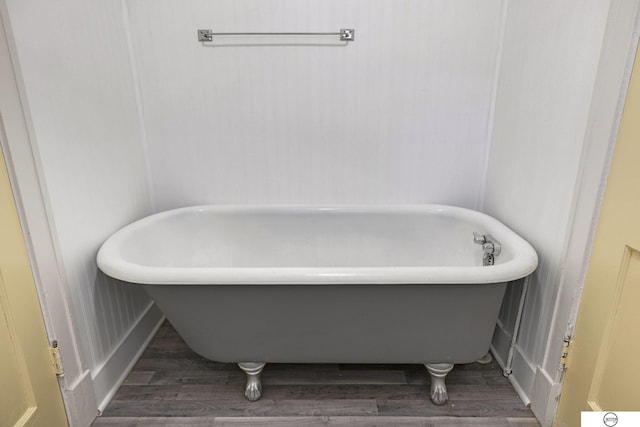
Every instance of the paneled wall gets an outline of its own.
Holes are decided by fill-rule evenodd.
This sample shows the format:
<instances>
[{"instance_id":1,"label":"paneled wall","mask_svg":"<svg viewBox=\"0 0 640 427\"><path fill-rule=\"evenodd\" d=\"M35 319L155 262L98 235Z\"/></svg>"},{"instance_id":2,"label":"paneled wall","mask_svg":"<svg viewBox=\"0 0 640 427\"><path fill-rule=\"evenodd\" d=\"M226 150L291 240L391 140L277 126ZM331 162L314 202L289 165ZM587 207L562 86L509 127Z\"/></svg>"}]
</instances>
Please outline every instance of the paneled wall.
<instances>
[{"instance_id":1,"label":"paneled wall","mask_svg":"<svg viewBox=\"0 0 640 427\"><path fill-rule=\"evenodd\" d=\"M127 1L149 150L153 186L159 210L187 205L209 203L365 203L439 202L475 208L481 199L502 18L502 1L391 0L250 0L190 1L188 7L179 0L137 0ZM210 43L198 43L195 30L209 28L219 32L337 31L342 28L355 28L356 40L346 45L333 37L221 37Z\"/></svg>"},{"instance_id":2,"label":"paneled wall","mask_svg":"<svg viewBox=\"0 0 640 427\"><path fill-rule=\"evenodd\" d=\"M16 63L20 70L31 129L33 147L48 197L49 211L54 228L61 268L59 273L68 283L75 323L80 332L80 342L92 375L98 403L105 399L141 346L140 341L128 346L127 339L145 314L159 320L160 313L151 308L149 298L138 288L109 280L97 270L95 256L100 245L112 232L132 221L150 213L150 200L136 96L121 2L87 2L76 0L57 2L16 0L7 2L16 50Z\"/></svg>"},{"instance_id":3,"label":"paneled wall","mask_svg":"<svg viewBox=\"0 0 640 427\"><path fill-rule=\"evenodd\" d=\"M559 325L552 342L548 343L555 302L564 264L576 195L592 99L608 15L610 2L597 0L556 2L551 0L536 2L513 0L508 2L507 18L496 103L494 126L486 188L484 210L507 224L534 245L540 257L540 264L531 281L514 363L514 373L525 394L535 399L534 385L549 344L559 351L565 325ZM548 365L544 374L552 381L557 381L559 374L557 367L557 358ZM550 390L546 389L541 398L549 399Z\"/></svg>"}]
</instances>

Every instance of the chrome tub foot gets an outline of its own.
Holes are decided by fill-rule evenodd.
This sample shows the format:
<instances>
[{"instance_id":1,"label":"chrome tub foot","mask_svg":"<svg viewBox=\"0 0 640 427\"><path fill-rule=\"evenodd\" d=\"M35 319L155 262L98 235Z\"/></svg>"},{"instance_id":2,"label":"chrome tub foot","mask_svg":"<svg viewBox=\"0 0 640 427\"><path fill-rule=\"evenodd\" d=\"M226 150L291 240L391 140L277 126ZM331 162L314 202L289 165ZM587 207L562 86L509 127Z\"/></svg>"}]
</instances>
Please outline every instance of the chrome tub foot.
<instances>
[{"instance_id":1,"label":"chrome tub foot","mask_svg":"<svg viewBox=\"0 0 640 427\"><path fill-rule=\"evenodd\" d=\"M266 363L246 362L242 362L237 365L247 374L247 381L245 389L245 397L250 401L256 401L261 398L262 388L260 375Z\"/></svg>"},{"instance_id":2,"label":"chrome tub foot","mask_svg":"<svg viewBox=\"0 0 640 427\"><path fill-rule=\"evenodd\" d=\"M430 394L432 402L437 405L442 405L446 403L448 399L447 389L445 382L446 375L452 370L454 366L453 364L443 363L435 364L427 363L425 365L431 377Z\"/></svg>"}]
</instances>

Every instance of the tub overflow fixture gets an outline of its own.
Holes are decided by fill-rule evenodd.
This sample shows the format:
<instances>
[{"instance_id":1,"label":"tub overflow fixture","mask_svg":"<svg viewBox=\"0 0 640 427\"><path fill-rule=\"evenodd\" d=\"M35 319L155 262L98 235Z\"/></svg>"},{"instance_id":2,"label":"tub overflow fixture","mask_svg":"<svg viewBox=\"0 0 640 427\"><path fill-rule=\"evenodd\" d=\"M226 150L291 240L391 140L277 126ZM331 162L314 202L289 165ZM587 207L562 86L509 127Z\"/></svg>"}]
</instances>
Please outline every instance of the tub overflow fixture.
<instances>
[{"instance_id":1,"label":"tub overflow fixture","mask_svg":"<svg viewBox=\"0 0 640 427\"><path fill-rule=\"evenodd\" d=\"M473 232L474 239L474 243L482 245L483 253L484 251L483 260L483 266L494 265L495 257L499 255L501 251L501 246L499 242L489 234L485 235L482 235L476 232Z\"/></svg>"}]
</instances>

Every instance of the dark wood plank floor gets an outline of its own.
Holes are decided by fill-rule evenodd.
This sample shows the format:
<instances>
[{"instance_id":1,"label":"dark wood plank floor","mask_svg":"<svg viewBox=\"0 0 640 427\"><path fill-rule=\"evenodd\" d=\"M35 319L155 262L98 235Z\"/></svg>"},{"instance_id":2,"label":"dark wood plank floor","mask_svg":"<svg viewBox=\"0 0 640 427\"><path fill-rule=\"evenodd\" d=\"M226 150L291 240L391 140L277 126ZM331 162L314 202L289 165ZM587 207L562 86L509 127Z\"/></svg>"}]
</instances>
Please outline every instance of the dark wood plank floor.
<instances>
[{"instance_id":1,"label":"dark wood plank floor","mask_svg":"<svg viewBox=\"0 0 640 427\"><path fill-rule=\"evenodd\" d=\"M258 402L248 402L243 395L245 375L236 365L211 362L197 355L188 348L169 323L165 322L109 405L93 426L245 426L285 427L346 426L432 426L445 427L466 426L535 427L539 426L529 409L523 404L496 364L483 365L477 364L457 365L447 378L450 401L442 406L436 406L429 400L429 376L423 365L386 365L268 364L262 374L263 396Z\"/></svg>"}]
</instances>

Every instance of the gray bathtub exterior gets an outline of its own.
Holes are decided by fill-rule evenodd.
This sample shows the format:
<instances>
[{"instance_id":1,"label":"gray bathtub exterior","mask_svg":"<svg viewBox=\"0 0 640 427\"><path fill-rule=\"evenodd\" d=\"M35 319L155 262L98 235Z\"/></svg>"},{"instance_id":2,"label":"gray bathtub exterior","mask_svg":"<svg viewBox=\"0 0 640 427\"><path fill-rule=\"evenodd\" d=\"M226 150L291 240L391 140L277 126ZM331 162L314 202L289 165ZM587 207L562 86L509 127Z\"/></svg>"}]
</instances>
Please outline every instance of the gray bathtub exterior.
<instances>
[{"instance_id":1,"label":"gray bathtub exterior","mask_svg":"<svg viewBox=\"0 0 640 427\"><path fill-rule=\"evenodd\" d=\"M258 285L231 286L169 285L144 287L189 346L202 357L221 362L253 361L283 363L471 363L487 353L506 285L506 283L465 285L409 284L372 284L330 286L322 285Z\"/></svg>"}]
</instances>

